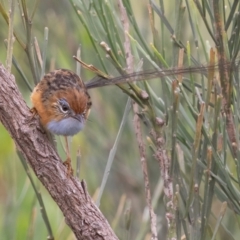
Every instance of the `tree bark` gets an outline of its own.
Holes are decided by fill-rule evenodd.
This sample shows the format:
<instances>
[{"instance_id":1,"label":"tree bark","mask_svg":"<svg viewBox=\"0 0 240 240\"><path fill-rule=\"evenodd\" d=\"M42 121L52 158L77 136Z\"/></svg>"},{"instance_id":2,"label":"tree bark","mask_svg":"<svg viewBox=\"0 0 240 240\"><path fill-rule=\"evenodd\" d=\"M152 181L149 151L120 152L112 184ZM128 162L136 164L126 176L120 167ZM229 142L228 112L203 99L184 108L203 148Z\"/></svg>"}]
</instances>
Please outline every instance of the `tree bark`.
<instances>
[{"instance_id":1,"label":"tree bark","mask_svg":"<svg viewBox=\"0 0 240 240\"><path fill-rule=\"evenodd\" d=\"M67 170L41 127L37 118L31 119L31 114L26 104L21 95L15 82L14 76L7 72L3 65L0 63L0 120L12 137L18 149L23 155L30 165L38 178L46 188L65 216L65 220L72 230L77 238L83 240L87 239L102 240L118 239L105 218L90 197L85 188L85 184L74 177L67 175Z\"/></svg>"}]
</instances>

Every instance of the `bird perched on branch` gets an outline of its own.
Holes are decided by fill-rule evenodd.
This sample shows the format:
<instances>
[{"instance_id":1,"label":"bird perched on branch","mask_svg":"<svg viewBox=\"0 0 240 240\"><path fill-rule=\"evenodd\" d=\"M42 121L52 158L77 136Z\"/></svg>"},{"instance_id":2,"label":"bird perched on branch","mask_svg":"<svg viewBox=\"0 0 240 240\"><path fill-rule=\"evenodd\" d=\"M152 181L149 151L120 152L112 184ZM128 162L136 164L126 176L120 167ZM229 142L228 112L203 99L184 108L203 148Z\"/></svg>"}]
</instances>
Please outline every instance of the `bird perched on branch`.
<instances>
[{"instance_id":1,"label":"bird perched on branch","mask_svg":"<svg viewBox=\"0 0 240 240\"><path fill-rule=\"evenodd\" d=\"M73 136L82 130L88 117L92 103L84 83L77 74L69 70L59 69L46 74L34 89L31 95L31 100L33 104L32 112L39 115L41 123L45 129L56 135L64 135L66 142L67 159L64 163L68 169L68 173L72 173L70 153L68 145L67 136Z\"/></svg>"}]
</instances>

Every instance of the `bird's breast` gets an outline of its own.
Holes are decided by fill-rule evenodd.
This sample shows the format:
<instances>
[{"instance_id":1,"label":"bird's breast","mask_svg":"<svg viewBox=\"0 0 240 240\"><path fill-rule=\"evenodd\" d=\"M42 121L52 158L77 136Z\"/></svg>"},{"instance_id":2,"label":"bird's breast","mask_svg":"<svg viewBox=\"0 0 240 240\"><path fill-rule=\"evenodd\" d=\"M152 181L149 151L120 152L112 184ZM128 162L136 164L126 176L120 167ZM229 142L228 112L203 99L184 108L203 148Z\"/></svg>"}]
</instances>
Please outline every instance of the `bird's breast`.
<instances>
[{"instance_id":1,"label":"bird's breast","mask_svg":"<svg viewBox=\"0 0 240 240\"><path fill-rule=\"evenodd\" d=\"M85 122L86 121L80 121L75 118L70 117L58 121L52 120L48 123L47 124L47 129L51 132L57 135L72 136L76 134L83 129Z\"/></svg>"}]
</instances>

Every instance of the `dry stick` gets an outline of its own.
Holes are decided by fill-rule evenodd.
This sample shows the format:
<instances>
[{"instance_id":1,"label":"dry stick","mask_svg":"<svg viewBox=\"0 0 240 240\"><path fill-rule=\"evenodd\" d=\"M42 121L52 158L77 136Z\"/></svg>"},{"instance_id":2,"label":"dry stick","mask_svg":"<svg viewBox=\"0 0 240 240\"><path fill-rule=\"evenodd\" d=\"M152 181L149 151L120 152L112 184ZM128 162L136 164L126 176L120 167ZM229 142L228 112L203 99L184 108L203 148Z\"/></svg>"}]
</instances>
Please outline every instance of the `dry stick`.
<instances>
[{"instance_id":1,"label":"dry stick","mask_svg":"<svg viewBox=\"0 0 240 240\"><path fill-rule=\"evenodd\" d=\"M8 71L11 72L12 61L13 47L14 40L13 29L14 14L15 4L14 0L10 0L9 3L10 7L9 5L9 30L8 34L7 49L7 57L6 66Z\"/></svg>"},{"instance_id":2,"label":"dry stick","mask_svg":"<svg viewBox=\"0 0 240 240\"><path fill-rule=\"evenodd\" d=\"M158 136L156 140L157 142L157 149L155 153L154 152L154 156L159 163L162 179L163 177L164 185L164 195L166 199L166 207L167 205L166 214L166 219L168 223L168 230L172 228L174 224L174 213L173 194L173 185L172 180L170 176L170 170L171 162L167 155L167 151L164 149L165 143L165 141L163 137Z\"/></svg>"},{"instance_id":3,"label":"dry stick","mask_svg":"<svg viewBox=\"0 0 240 240\"><path fill-rule=\"evenodd\" d=\"M239 146L237 146L236 133L236 131L233 118L231 106L232 88L232 81L229 75L228 68L223 65L227 63L226 54L226 50L224 44L223 34L225 33L223 20L221 16L220 7L222 3L218 0L214 0L213 2L213 6L215 22L215 30L216 32L215 37L217 45L216 47L218 55L218 59L219 66L223 66L219 68L219 74L221 85L223 97L223 109L224 113L226 116L226 124L228 135L229 138L232 146L233 152L234 157L237 158L237 154Z\"/></svg>"},{"instance_id":4,"label":"dry stick","mask_svg":"<svg viewBox=\"0 0 240 240\"><path fill-rule=\"evenodd\" d=\"M134 65L133 60L133 56L131 52L131 46L128 34L127 34L129 30L129 23L127 18L127 14L122 2L122 0L118 0L118 6L120 10L121 20L123 26L124 32L125 41L124 42L124 47L126 59L127 67L128 67L127 72L133 72L133 67Z\"/></svg>"},{"instance_id":5,"label":"dry stick","mask_svg":"<svg viewBox=\"0 0 240 240\"><path fill-rule=\"evenodd\" d=\"M157 240L157 227L156 216L153 210L152 205L152 199L150 190L148 172L146 158L146 152L144 143L142 137L140 120L137 114L138 112L138 106L134 101L133 106L134 118L133 120L135 132L138 144L140 154L141 158L141 164L144 178L145 188L146 200L149 210L150 219L151 237L152 240ZM124 45L125 53L127 57L126 62L127 60L128 71L133 72L133 57L131 53L131 47L128 34L127 33L129 29L129 25L125 8L124 7L121 0L119 0L118 3L120 10L121 15L121 19L125 33L125 40Z\"/></svg>"},{"instance_id":6,"label":"dry stick","mask_svg":"<svg viewBox=\"0 0 240 240\"><path fill-rule=\"evenodd\" d=\"M146 151L144 143L142 137L141 131L141 127L140 120L137 114L138 110L138 106L135 102L133 105L134 117L133 122L139 149L140 154L141 158L141 165L143 173L145 186L145 191L147 204L149 209L150 221L151 232L152 236L151 239L155 240L159 239L157 237L157 229L156 224L157 226L156 217L156 216L152 207L152 198L150 190L150 186L149 181L147 164L146 157Z\"/></svg>"},{"instance_id":7,"label":"dry stick","mask_svg":"<svg viewBox=\"0 0 240 240\"><path fill-rule=\"evenodd\" d=\"M38 178L48 191L63 213L66 222L73 231L77 239L82 240L113 240L118 239L105 218L96 206L87 192L84 182L79 182L76 178L67 176L67 171L43 130L40 126L37 118L31 119L31 114L17 87L14 77L8 73L1 63L0 65L0 120L13 139L18 149L23 155L30 165Z\"/></svg>"}]
</instances>

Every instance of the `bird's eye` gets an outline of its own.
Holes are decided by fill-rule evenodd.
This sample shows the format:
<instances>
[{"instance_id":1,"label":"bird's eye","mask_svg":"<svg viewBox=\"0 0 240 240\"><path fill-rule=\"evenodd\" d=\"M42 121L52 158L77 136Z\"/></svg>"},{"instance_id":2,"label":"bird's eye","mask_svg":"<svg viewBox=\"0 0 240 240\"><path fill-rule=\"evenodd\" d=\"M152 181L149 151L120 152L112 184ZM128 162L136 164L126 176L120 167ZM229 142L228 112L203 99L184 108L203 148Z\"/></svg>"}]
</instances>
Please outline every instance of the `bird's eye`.
<instances>
[{"instance_id":1,"label":"bird's eye","mask_svg":"<svg viewBox=\"0 0 240 240\"><path fill-rule=\"evenodd\" d=\"M68 112L70 108L68 102L64 99L60 99L59 101L60 107L60 109L63 113L67 113Z\"/></svg>"},{"instance_id":2,"label":"bird's eye","mask_svg":"<svg viewBox=\"0 0 240 240\"><path fill-rule=\"evenodd\" d=\"M67 105L63 105L62 108L63 112L67 112L69 109Z\"/></svg>"}]
</instances>

